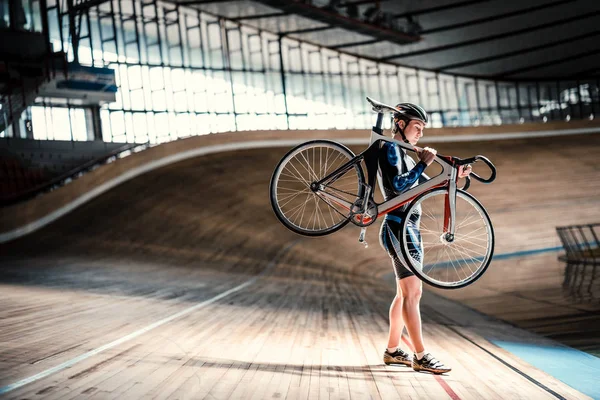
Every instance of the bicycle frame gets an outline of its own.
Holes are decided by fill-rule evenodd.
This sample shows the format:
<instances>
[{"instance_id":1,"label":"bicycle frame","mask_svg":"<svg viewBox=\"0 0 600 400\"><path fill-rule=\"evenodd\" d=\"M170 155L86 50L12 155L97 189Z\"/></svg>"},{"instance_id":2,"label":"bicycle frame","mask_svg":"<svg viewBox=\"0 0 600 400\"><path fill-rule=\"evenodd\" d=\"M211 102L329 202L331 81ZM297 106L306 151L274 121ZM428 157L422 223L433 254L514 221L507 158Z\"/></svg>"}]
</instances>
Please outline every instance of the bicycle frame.
<instances>
[{"instance_id":1,"label":"bicycle frame","mask_svg":"<svg viewBox=\"0 0 600 400\"><path fill-rule=\"evenodd\" d=\"M409 203L423 193L436 188L449 188L445 203L444 224L444 230L447 234L454 235L455 227L455 218L457 169L454 165L450 157L436 155L434 161L442 166L442 172L426 182L408 190L401 194L381 203L377 203L373 200L372 189L372 182L367 182L365 194L362 199L363 209L363 224L368 225L375 219ZM372 147L378 145L378 141L382 140L388 142L394 143L406 150L416 152L415 147L409 144L384 136L372 129L369 147L364 151L319 181L315 182L318 188L316 194L350 211L354 207L352 203L324 191L327 181L335 180L364 159L370 156ZM377 205L377 215L370 213L368 205L370 201ZM372 163L366 162L368 177L374 176L374 171L369 170ZM383 193L381 180L377 179L378 184Z\"/></svg>"}]
</instances>

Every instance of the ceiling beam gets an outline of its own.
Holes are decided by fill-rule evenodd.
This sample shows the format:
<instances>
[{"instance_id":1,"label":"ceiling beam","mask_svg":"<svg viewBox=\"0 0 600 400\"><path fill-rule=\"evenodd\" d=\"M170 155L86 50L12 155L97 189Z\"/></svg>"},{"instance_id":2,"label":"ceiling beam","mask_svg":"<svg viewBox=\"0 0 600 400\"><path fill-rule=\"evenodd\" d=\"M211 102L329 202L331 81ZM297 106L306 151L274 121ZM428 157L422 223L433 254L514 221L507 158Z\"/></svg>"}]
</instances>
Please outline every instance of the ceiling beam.
<instances>
[{"instance_id":1,"label":"ceiling beam","mask_svg":"<svg viewBox=\"0 0 600 400\"><path fill-rule=\"evenodd\" d=\"M409 52L378 58L379 61L387 61L396 58L412 57L421 55L463 47L499 39L504 39L508 37L515 36L539 30L569 23L593 17L600 15L600 11L593 12L559 20L527 27L516 30L488 36L478 38L462 42L455 43Z\"/></svg>"},{"instance_id":2,"label":"ceiling beam","mask_svg":"<svg viewBox=\"0 0 600 400\"><path fill-rule=\"evenodd\" d=\"M576 41L600 35L600 29L592 32L586 33L576 36L535 46L532 46L509 52L467 61L451 64L440 66L442 67L435 68L440 71L445 71L453 69L466 67L487 62L499 60L505 58L526 54L531 52L545 49L570 43Z\"/></svg>"},{"instance_id":3,"label":"ceiling beam","mask_svg":"<svg viewBox=\"0 0 600 400\"><path fill-rule=\"evenodd\" d=\"M229 18L230 20L235 21L249 20L265 18L272 18L276 17L289 15L289 13L287 12L277 12L275 13L261 14L244 16Z\"/></svg>"},{"instance_id":4,"label":"ceiling beam","mask_svg":"<svg viewBox=\"0 0 600 400\"><path fill-rule=\"evenodd\" d=\"M488 2L492 0L467 0L442 6L438 6L424 9L401 13L402 14L396 14L391 17L395 18L405 18L409 16L414 16L442 11L450 9L464 7L475 4L480 3Z\"/></svg>"},{"instance_id":5,"label":"ceiling beam","mask_svg":"<svg viewBox=\"0 0 600 400\"><path fill-rule=\"evenodd\" d=\"M82 1L80 2L76 5L72 7L70 11L75 13L87 10L91 8L91 7L98 6L108 1L109 0L88 0L86 1Z\"/></svg>"},{"instance_id":6,"label":"ceiling beam","mask_svg":"<svg viewBox=\"0 0 600 400\"><path fill-rule=\"evenodd\" d=\"M600 49L596 49L591 51L588 51L549 61L507 71L503 72L494 76L497 78L504 78L509 76L542 68L559 64L563 64L569 62L594 55L600 53Z\"/></svg>"},{"instance_id":7,"label":"ceiling beam","mask_svg":"<svg viewBox=\"0 0 600 400\"><path fill-rule=\"evenodd\" d=\"M421 35L436 33L476 25L490 22L515 16L522 15L528 13L569 3L572 3L578 0L559 0L553 2L513 11L502 14L493 15L485 18L477 19L460 23L458 23L420 31Z\"/></svg>"},{"instance_id":8,"label":"ceiling beam","mask_svg":"<svg viewBox=\"0 0 600 400\"><path fill-rule=\"evenodd\" d=\"M335 28L336 27L330 25L326 25L326 26L317 27L301 29L289 31L280 32L280 34L286 36L284 35L300 34L316 32Z\"/></svg>"},{"instance_id":9,"label":"ceiling beam","mask_svg":"<svg viewBox=\"0 0 600 400\"><path fill-rule=\"evenodd\" d=\"M190 1L176 1L175 3L179 5L198 5L214 3L222 3L236 1L238 0L192 0Z\"/></svg>"},{"instance_id":10,"label":"ceiling beam","mask_svg":"<svg viewBox=\"0 0 600 400\"><path fill-rule=\"evenodd\" d=\"M349 47L372 44L377 43L382 41L379 39L371 39L369 40L365 40L357 42L352 42L340 44L338 45L328 46L328 48L334 49L338 49L348 47Z\"/></svg>"},{"instance_id":11,"label":"ceiling beam","mask_svg":"<svg viewBox=\"0 0 600 400\"><path fill-rule=\"evenodd\" d=\"M367 4L377 3L377 2L381 3L391 1L389 0L359 0L357 1L346 1L345 3L337 5L336 7L339 8L346 8L349 6L355 6Z\"/></svg>"},{"instance_id":12,"label":"ceiling beam","mask_svg":"<svg viewBox=\"0 0 600 400\"><path fill-rule=\"evenodd\" d=\"M413 43L421 40L420 36L393 29L387 28L351 18L335 12L298 1L286 0L253 0L255 1L281 10L289 13L294 14L353 32L365 35L399 44Z\"/></svg>"}]
</instances>

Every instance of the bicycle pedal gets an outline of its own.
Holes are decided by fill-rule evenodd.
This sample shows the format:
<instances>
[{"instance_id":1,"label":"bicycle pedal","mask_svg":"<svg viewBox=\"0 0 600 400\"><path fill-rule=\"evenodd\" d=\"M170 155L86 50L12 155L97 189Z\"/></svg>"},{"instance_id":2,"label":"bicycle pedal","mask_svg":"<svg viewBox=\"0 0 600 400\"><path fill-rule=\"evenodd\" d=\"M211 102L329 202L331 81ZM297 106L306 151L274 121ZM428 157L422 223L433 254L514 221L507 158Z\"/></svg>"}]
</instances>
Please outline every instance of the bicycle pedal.
<instances>
[{"instance_id":1,"label":"bicycle pedal","mask_svg":"<svg viewBox=\"0 0 600 400\"><path fill-rule=\"evenodd\" d=\"M365 248L368 248L368 244L365 240L366 232L366 228L363 227L361 230L359 237L359 243L360 243L364 244Z\"/></svg>"}]
</instances>

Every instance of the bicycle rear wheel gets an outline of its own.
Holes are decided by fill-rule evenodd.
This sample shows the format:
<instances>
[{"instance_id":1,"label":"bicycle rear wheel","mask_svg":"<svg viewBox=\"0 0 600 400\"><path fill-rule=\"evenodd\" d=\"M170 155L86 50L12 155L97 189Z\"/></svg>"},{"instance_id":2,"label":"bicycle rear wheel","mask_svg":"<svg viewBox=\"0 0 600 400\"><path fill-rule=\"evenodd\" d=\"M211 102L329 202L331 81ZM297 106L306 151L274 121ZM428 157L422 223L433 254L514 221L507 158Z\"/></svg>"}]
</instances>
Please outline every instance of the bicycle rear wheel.
<instances>
[{"instance_id":1,"label":"bicycle rear wheel","mask_svg":"<svg viewBox=\"0 0 600 400\"><path fill-rule=\"evenodd\" d=\"M350 205L362 197L364 190L364 174L359 162L343 170L324 183L320 190L315 191L311 190L311 184L322 179L352 159L354 155L347 147L335 142L324 140L316 140L301 144L288 152L275 168L270 185L270 197L273 210L280 221L288 228L296 233L308 236L319 236L332 233L340 229L350 221L351 209Z\"/></svg>"},{"instance_id":2,"label":"bicycle rear wheel","mask_svg":"<svg viewBox=\"0 0 600 400\"><path fill-rule=\"evenodd\" d=\"M465 287L480 278L488 267L492 257L494 248L494 234L491 221L486 211L476 198L464 191L457 190L456 197L455 230L454 237L449 239L444 230L445 201L449 191L445 189L436 189L423 194L412 202L402 223L402 252L411 270L423 281L435 287L445 289L455 289Z\"/></svg>"}]
</instances>

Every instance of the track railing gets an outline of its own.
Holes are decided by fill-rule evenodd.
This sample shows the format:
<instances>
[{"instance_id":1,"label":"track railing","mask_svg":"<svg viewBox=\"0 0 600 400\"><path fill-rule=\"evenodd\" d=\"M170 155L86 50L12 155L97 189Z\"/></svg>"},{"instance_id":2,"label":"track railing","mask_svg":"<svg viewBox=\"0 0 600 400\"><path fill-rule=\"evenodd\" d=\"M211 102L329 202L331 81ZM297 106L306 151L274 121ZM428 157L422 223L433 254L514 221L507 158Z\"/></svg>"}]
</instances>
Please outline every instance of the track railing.
<instances>
[{"instance_id":1,"label":"track railing","mask_svg":"<svg viewBox=\"0 0 600 400\"><path fill-rule=\"evenodd\" d=\"M567 254L558 257L563 261L590 264L600 264L600 244L599 240L600 232L600 223L578 225L559 227L556 228L557 233Z\"/></svg>"}]
</instances>

